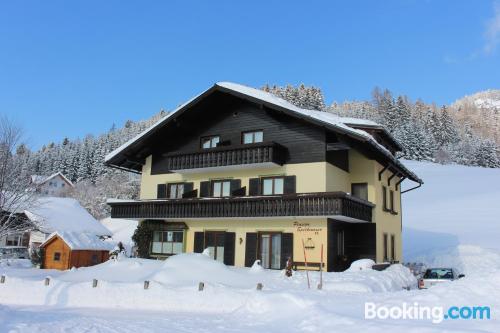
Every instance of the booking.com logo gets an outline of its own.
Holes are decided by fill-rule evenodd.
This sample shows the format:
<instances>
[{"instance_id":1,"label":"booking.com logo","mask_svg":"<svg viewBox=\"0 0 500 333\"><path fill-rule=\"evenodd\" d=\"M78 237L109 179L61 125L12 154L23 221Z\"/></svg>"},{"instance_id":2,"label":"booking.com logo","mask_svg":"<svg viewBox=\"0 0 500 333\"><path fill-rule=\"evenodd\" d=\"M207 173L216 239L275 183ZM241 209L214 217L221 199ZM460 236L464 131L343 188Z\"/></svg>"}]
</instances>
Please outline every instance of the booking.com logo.
<instances>
[{"instance_id":1,"label":"booking.com logo","mask_svg":"<svg viewBox=\"0 0 500 333\"><path fill-rule=\"evenodd\" d=\"M400 306L379 306L375 303L367 302L365 304L365 319L395 319L418 320L430 320L434 323L440 323L444 320L483 320L490 319L490 306L451 306L445 311L444 307L437 306L433 307L427 306L420 306L417 302L410 304L405 302Z\"/></svg>"}]
</instances>

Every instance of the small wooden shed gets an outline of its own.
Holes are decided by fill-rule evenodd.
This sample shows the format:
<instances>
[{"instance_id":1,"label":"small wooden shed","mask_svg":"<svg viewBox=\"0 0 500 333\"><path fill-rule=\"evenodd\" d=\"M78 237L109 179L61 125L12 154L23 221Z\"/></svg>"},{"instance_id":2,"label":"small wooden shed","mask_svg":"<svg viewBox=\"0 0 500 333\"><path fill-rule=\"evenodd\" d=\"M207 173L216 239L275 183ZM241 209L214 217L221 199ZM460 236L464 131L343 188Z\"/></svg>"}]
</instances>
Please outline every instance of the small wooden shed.
<instances>
[{"instance_id":1,"label":"small wooden shed","mask_svg":"<svg viewBox=\"0 0 500 333\"><path fill-rule=\"evenodd\" d=\"M113 249L113 245L97 236L89 233L63 232L55 232L49 236L45 242L40 245L44 252L42 268L47 269L53 269L64 270L68 269L82 267L92 266L107 261L109 257L109 251Z\"/></svg>"}]
</instances>

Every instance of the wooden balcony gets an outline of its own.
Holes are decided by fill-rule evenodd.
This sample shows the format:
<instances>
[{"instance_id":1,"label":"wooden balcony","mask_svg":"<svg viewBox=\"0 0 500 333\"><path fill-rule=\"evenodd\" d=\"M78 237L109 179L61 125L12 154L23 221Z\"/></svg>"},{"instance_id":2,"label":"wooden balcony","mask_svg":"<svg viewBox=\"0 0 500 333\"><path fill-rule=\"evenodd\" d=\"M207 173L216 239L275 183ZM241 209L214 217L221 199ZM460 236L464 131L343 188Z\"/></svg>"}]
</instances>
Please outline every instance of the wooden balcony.
<instances>
[{"instance_id":1,"label":"wooden balcony","mask_svg":"<svg viewBox=\"0 0 500 333\"><path fill-rule=\"evenodd\" d=\"M209 149L205 149L194 152L184 153L170 153L165 155L168 170L177 172L186 171L193 171L197 169L228 167L263 166L268 165L272 166L283 165L287 156L286 148L274 142L265 142L263 143L250 144L235 146L223 146Z\"/></svg>"},{"instance_id":2,"label":"wooden balcony","mask_svg":"<svg viewBox=\"0 0 500 333\"><path fill-rule=\"evenodd\" d=\"M373 204L369 202L353 197L343 192L325 192L321 193L309 193L288 195L249 197L212 198L179 199L107 202L111 207L111 217L116 218L141 219L182 219L195 218L272 217L291 217L313 216L340 217L371 222Z\"/></svg>"}]
</instances>

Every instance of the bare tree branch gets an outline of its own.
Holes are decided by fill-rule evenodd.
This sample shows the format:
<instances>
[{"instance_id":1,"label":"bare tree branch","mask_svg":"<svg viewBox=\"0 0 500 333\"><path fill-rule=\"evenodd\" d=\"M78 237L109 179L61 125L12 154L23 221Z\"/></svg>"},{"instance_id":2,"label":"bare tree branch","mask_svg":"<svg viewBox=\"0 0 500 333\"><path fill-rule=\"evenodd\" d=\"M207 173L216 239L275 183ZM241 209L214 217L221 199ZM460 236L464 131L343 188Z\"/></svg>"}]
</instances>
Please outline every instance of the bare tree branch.
<instances>
[{"instance_id":1,"label":"bare tree branch","mask_svg":"<svg viewBox=\"0 0 500 333\"><path fill-rule=\"evenodd\" d=\"M33 207L36 203L36 193L34 185L30 182L30 176L27 172L27 168L16 161L15 149L21 143L22 137L22 129L7 118L5 117L0 117L0 238L9 234L25 232L31 230L35 227L24 215L24 211Z\"/></svg>"}]
</instances>

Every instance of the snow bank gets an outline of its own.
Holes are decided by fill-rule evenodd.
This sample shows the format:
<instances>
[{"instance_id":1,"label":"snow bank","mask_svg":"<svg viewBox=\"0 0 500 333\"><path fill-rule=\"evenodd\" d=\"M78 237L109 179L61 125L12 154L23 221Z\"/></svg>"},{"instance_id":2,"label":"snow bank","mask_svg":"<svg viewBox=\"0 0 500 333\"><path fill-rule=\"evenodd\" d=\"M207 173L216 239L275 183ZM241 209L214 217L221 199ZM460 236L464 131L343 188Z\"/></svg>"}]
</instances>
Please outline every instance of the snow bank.
<instances>
[{"instance_id":1,"label":"snow bank","mask_svg":"<svg viewBox=\"0 0 500 333\"><path fill-rule=\"evenodd\" d=\"M367 270L371 270L373 266L375 263L373 260L369 259L359 259L361 260L357 260L352 263L349 268L348 271L354 271Z\"/></svg>"},{"instance_id":2,"label":"snow bank","mask_svg":"<svg viewBox=\"0 0 500 333\"><path fill-rule=\"evenodd\" d=\"M165 261L125 258L109 261L99 265L62 272L31 269L0 269L0 273L7 275L7 280L5 284L0 285L0 302L7 304L30 305L47 305L83 307L130 308L136 309L188 311L195 308L207 312L229 312L242 308L246 311L256 312L275 307L279 304L298 310L312 302L303 298L304 294L325 292L332 293L372 293L403 290L401 288L417 283L409 270L399 265L381 272L370 270L323 274L323 291L316 290L316 286L319 281L319 272L309 272L313 289L308 291L305 272L295 272L292 278L285 277L283 271L229 267L202 254L180 254ZM46 276L51 276L50 286L44 286L43 281ZM261 283L265 286L262 292L255 291L257 283ZM198 291L198 282L204 282L205 288L202 293ZM98 288L92 288L92 279L99 280ZM149 290L143 290L144 281L150 281ZM33 276L26 275L27 270L32 272Z\"/></svg>"}]
</instances>

